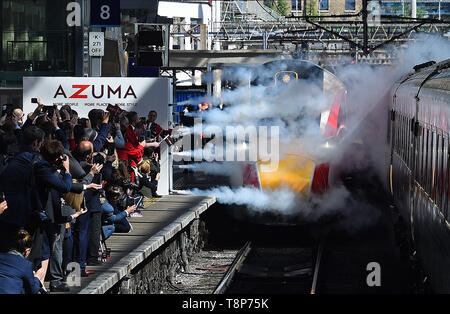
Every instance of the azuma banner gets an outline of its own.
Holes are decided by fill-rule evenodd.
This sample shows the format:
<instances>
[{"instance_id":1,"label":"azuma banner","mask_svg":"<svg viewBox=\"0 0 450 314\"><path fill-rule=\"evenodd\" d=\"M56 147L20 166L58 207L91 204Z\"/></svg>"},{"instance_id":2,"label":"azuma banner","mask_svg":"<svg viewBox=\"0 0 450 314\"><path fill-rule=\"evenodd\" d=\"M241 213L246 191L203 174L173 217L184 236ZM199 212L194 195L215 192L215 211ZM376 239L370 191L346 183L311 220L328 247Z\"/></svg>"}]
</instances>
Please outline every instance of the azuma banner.
<instances>
[{"instance_id":1,"label":"azuma banner","mask_svg":"<svg viewBox=\"0 0 450 314\"><path fill-rule=\"evenodd\" d=\"M31 99L40 97L46 106L56 105L60 107L64 105L69 105L74 110L78 112L79 117L87 117L89 111L93 109L101 109L105 110L109 104L114 106L117 105L122 109L128 111L135 111L141 116L147 117L149 110L156 110L158 114L158 120L161 125L167 125L165 118L170 119L166 112L168 105L172 103L172 92L171 79L167 78L133 78L111 77L23 77L23 108L25 113L33 112L37 104L31 103Z\"/></svg>"},{"instance_id":2,"label":"azuma banner","mask_svg":"<svg viewBox=\"0 0 450 314\"><path fill-rule=\"evenodd\" d=\"M158 115L156 123L167 129L172 118L172 107L173 99L171 78L133 78L111 77L23 77L23 112L27 114L34 111L37 105L31 102L31 99L40 97L45 105L50 106L56 105L60 107L64 105L68 105L77 112L79 117L87 118L90 110L95 109L106 110L109 104L117 106L126 111L136 111L140 117L147 117L150 110L155 110ZM158 195L168 195L171 175L171 160L169 156L169 148L163 140L160 149L160 170L161 178L158 184Z\"/></svg>"}]
</instances>

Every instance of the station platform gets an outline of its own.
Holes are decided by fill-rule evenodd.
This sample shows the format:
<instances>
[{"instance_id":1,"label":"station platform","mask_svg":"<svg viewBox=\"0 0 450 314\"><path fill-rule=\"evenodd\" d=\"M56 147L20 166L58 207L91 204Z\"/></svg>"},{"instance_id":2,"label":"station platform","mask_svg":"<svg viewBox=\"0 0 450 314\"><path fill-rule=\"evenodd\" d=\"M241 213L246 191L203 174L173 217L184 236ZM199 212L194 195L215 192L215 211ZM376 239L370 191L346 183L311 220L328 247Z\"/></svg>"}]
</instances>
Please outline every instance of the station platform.
<instances>
[{"instance_id":1,"label":"station platform","mask_svg":"<svg viewBox=\"0 0 450 314\"><path fill-rule=\"evenodd\" d=\"M145 208L140 210L143 216L141 217L132 217L128 218L132 226L132 230L128 233L123 234L117 233L113 234L106 242L111 251L111 257L104 264L97 266L88 266L87 269L95 271L95 273L81 279L81 286L77 287L71 287L70 294L101 294L105 293L154 252L171 239L191 222L196 219L212 205L216 202L215 197L210 197L186 195L168 195L158 199L147 199L148 204L144 204Z\"/></svg>"}]
</instances>

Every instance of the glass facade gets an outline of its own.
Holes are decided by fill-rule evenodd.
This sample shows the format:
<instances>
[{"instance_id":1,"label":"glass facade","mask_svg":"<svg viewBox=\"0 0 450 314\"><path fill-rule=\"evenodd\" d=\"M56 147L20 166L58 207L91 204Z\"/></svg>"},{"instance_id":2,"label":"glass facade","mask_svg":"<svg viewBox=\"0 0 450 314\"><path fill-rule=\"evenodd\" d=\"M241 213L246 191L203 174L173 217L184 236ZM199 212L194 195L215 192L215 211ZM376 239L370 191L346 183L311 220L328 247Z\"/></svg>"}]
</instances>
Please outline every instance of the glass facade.
<instances>
[{"instance_id":1,"label":"glass facade","mask_svg":"<svg viewBox=\"0 0 450 314\"><path fill-rule=\"evenodd\" d=\"M0 5L2 9L0 17L0 87L22 87L22 76L67 76L74 75L75 62L74 27L68 27L66 21L67 14L66 7L69 1L65 0L0 0Z\"/></svg>"},{"instance_id":2,"label":"glass facade","mask_svg":"<svg viewBox=\"0 0 450 314\"><path fill-rule=\"evenodd\" d=\"M446 19L450 18L450 2L441 2L439 5L439 1L421 1L417 0L417 18L438 18L440 12L441 19L446 18ZM391 1L382 1L380 5L381 9L381 14L386 15L411 16L411 6L410 1L403 1L405 2Z\"/></svg>"}]
</instances>

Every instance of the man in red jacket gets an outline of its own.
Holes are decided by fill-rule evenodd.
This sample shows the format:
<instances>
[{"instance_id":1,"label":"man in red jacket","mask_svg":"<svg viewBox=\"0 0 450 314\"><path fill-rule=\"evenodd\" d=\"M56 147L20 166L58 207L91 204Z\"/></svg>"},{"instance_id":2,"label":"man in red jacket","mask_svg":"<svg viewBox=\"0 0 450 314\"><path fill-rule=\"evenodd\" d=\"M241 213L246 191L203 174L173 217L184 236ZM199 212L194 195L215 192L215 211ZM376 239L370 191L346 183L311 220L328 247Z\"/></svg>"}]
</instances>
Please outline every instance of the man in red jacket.
<instances>
[{"instance_id":1,"label":"man in red jacket","mask_svg":"<svg viewBox=\"0 0 450 314\"><path fill-rule=\"evenodd\" d=\"M140 141L138 133L136 129L136 125L139 121L138 113L134 112L130 112L128 115L129 124L126 130L124 138L125 138L125 144L124 149L118 150L118 154L119 158L127 161L129 166L135 166L139 164L142 160L144 153L144 147L160 147L158 142L147 143L144 138Z\"/></svg>"}]
</instances>

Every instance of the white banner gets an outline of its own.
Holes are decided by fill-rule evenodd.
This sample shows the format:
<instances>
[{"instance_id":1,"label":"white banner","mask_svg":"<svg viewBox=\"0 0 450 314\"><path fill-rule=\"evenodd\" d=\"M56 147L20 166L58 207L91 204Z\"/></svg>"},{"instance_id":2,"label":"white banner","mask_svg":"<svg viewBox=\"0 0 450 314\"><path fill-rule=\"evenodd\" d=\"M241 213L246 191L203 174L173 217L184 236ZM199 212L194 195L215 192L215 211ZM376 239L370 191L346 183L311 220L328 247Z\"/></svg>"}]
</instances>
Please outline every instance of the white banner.
<instances>
[{"instance_id":1,"label":"white banner","mask_svg":"<svg viewBox=\"0 0 450 314\"><path fill-rule=\"evenodd\" d=\"M147 117L150 110L155 110L158 115L156 122L164 129L168 129L168 122L172 120L172 107L168 105L173 103L172 87L170 78L134 78L112 77L23 77L23 110L26 115L35 110L37 104L31 103L31 99L40 97L45 105L50 106L55 105L59 106L68 105L77 112L79 117L87 118L90 110L95 109L106 110L107 104L117 105L122 109L128 111L136 111L140 117ZM161 178L158 185L158 194L165 195L169 194L169 178L171 174L171 164L168 153L169 148L163 140L161 144L160 168Z\"/></svg>"},{"instance_id":2,"label":"white banner","mask_svg":"<svg viewBox=\"0 0 450 314\"><path fill-rule=\"evenodd\" d=\"M163 128L167 128L168 116L168 104L172 103L172 88L170 78L134 78L112 77L23 77L23 110L25 114L35 111L36 104L32 103L30 99L40 97L46 106L57 105L60 107L64 105L69 105L74 110L78 112L79 117L87 117L90 110L95 109L99 109L106 110L108 104L117 105L122 109L129 111L135 111L141 116L147 117L149 110L156 110L158 114L158 122Z\"/></svg>"}]
</instances>

